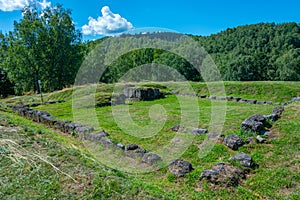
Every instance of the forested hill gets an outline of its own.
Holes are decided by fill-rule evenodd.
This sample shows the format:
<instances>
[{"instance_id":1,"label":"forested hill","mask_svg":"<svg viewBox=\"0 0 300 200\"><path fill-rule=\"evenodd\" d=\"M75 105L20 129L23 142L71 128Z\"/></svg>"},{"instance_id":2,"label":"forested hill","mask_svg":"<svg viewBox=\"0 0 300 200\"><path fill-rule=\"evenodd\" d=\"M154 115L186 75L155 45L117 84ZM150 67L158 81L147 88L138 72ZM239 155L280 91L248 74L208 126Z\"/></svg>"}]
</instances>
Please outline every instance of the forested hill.
<instances>
[{"instance_id":1,"label":"forested hill","mask_svg":"<svg viewBox=\"0 0 300 200\"><path fill-rule=\"evenodd\" d=\"M211 54L220 70L224 80L281 80L300 81L300 25L296 23L285 23L276 25L275 23L262 23L252 25L242 26L235 28L228 29L219 33L207 37L193 36L196 40L200 42L209 54Z\"/></svg>"},{"instance_id":2,"label":"forested hill","mask_svg":"<svg viewBox=\"0 0 300 200\"><path fill-rule=\"evenodd\" d=\"M222 79L226 81L300 81L300 25L296 23L285 23L281 24L269 23L259 23L261 24L246 25L228 29L219 33L208 36L198 36L188 35L200 43L211 56L221 72ZM102 78L102 82L114 82L131 68L148 63L157 63L167 65L175 68L189 80L196 81L200 81L201 77L194 69L192 65L185 60L169 52L152 49L142 49L123 56L112 64L112 65ZM165 41L173 41L177 34L169 33L142 33L133 36L136 38L159 38ZM90 47L94 47L105 39L100 40L89 43ZM126 37L130 35L123 35L120 37Z\"/></svg>"}]
</instances>

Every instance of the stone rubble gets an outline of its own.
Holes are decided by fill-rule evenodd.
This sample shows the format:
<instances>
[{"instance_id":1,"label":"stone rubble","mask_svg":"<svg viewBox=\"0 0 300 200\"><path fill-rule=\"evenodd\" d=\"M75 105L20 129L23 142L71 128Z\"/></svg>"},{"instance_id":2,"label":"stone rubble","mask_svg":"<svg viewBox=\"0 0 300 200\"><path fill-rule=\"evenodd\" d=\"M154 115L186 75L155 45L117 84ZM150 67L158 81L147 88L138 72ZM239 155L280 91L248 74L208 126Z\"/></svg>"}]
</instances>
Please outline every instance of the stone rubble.
<instances>
[{"instance_id":1,"label":"stone rubble","mask_svg":"<svg viewBox=\"0 0 300 200\"><path fill-rule=\"evenodd\" d=\"M184 177L185 175L193 170L194 170L191 164L191 163L188 162L182 159L176 159L174 160L170 162L172 163L170 163L168 168L171 174L172 173L174 176L179 177Z\"/></svg>"},{"instance_id":2,"label":"stone rubble","mask_svg":"<svg viewBox=\"0 0 300 200\"><path fill-rule=\"evenodd\" d=\"M258 164L254 162L251 156L247 154L242 152L243 153L239 153L230 158L230 160L237 161L244 167L249 168L253 168L253 169L258 167Z\"/></svg>"},{"instance_id":3,"label":"stone rubble","mask_svg":"<svg viewBox=\"0 0 300 200\"><path fill-rule=\"evenodd\" d=\"M224 143L225 145L233 150L239 150L237 149L245 144L245 143L240 137L234 134L232 135L226 136L224 140Z\"/></svg>"},{"instance_id":4,"label":"stone rubble","mask_svg":"<svg viewBox=\"0 0 300 200\"><path fill-rule=\"evenodd\" d=\"M201 175L200 180L206 179L208 181L213 184L228 187L235 187L239 185L244 178L245 180L246 176L245 171L241 169L228 163L227 163L222 162L217 164L210 169L208 170L204 170Z\"/></svg>"}]
</instances>

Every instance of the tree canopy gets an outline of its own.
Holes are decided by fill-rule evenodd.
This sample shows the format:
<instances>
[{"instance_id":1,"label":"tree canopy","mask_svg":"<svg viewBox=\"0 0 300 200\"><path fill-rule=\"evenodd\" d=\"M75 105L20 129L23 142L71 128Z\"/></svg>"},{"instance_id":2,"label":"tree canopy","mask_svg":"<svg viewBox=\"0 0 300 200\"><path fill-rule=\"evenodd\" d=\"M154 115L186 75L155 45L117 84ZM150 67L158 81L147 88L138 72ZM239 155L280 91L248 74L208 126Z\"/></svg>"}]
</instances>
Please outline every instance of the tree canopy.
<instances>
[{"instance_id":1,"label":"tree canopy","mask_svg":"<svg viewBox=\"0 0 300 200\"><path fill-rule=\"evenodd\" d=\"M65 86L73 84L74 78L83 58L83 45L81 45L81 35L76 29L71 17L71 11L63 8L61 5L56 5L40 12L36 7L29 6L23 9L23 19L14 23L14 30L8 33L5 38L5 43L6 53L4 58L1 63L2 71L8 74L9 79L14 85L15 91L19 94L26 91L37 91L38 87L38 80L41 80L43 90L49 91L61 89Z\"/></svg>"},{"instance_id":2,"label":"tree canopy","mask_svg":"<svg viewBox=\"0 0 300 200\"><path fill-rule=\"evenodd\" d=\"M249 81L254 81L258 80L263 81L273 80L292 81L299 81L299 54L298 54L300 46L300 25L296 23L285 23L281 24L269 23L262 23L252 25L242 26L235 28L228 29L219 33L207 37L193 36L208 52L212 56L220 71L224 80Z\"/></svg>"},{"instance_id":3,"label":"tree canopy","mask_svg":"<svg viewBox=\"0 0 300 200\"><path fill-rule=\"evenodd\" d=\"M189 35L201 45L213 59L220 72L222 80L229 81L300 81L300 62L299 58L300 44L300 25L292 22L279 24L271 23L264 23L242 26L228 29L219 33L204 37ZM127 54L115 61L110 67L111 71L105 72L103 82L113 82L117 80L123 72L142 64L151 63L155 63L167 65L173 67L177 70L189 80L194 81L200 81L204 79L195 70L194 66L179 56L166 51L160 51L156 49L141 49ZM136 38L147 38L154 43L158 42L157 38L161 38L165 41L170 41L174 40L174 34L170 33L144 33L133 36ZM95 42L101 44L104 40ZM120 37L129 37L129 35L124 35ZM200 62L204 61L201 57ZM119 50L116 47L116 52Z\"/></svg>"}]
</instances>

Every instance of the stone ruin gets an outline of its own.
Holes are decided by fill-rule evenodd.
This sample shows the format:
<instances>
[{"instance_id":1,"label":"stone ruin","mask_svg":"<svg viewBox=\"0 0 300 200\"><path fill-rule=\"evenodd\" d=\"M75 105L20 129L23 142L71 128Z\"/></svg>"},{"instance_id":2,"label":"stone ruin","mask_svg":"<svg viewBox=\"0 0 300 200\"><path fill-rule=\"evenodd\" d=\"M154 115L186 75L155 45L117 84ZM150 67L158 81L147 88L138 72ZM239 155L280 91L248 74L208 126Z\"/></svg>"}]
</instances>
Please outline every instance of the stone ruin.
<instances>
[{"instance_id":1,"label":"stone ruin","mask_svg":"<svg viewBox=\"0 0 300 200\"><path fill-rule=\"evenodd\" d=\"M80 135L82 136L86 134L90 133L94 131L94 127L87 126L77 123L71 123L71 121L67 120L59 120L55 117L49 114L48 112L35 110L25 106L15 106L14 108L13 106L13 111L17 112L19 115L35 122L41 123L52 128L59 130L64 133Z\"/></svg>"},{"instance_id":2,"label":"stone ruin","mask_svg":"<svg viewBox=\"0 0 300 200\"><path fill-rule=\"evenodd\" d=\"M148 101L157 99L164 98L164 94L160 92L161 91L157 88L138 88L131 85L126 85L124 88L124 94L127 99L134 99L138 101Z\"/></svg>"},{"instance_id":3,"label":"stone ruin","mask_svg":"<svg viewBox=\"0 0 300 200\"><path fill-rule=\"evenodd\" d=\"M214 185L218 185L228 187L235 187L239 185L242 181L246 179L246 174L250 171L247 169L255 169L260 166L252 159L251 155L246 154L242 152L231 157L229 161L237 162L242 167L235 166L229 163L223 162L218 163L210 169L206 170L203 170L200 179L200 181L204 179ZM251 116L242 122L241 129L247 132L252 132L258 134L256 138L248 138L248 139L253 139L253 143L247 142L253 144L255 140L259 143L263 143L267 140L261 136L261 134L266 136L270 133L265 130L271 127L270 121L276 121L280 118L284 111L284 106L278 106L273 109L272 113L268 115L264 115L256 114ZM197 135L207 134L208 140L211 137L221 144L222 143L231 149L236 151L240 147L247 143L242 140L239 136L234 134L226 136L216 133L209 133L207 129L195 128L190 133ZM193 170L192 165L189 163L181 159L177 159L176 162L174 160L169 166L169 172L178 177L182 177L186 174ZM184 127L180 125L176 125L168 129L177 133L180 129L184 129ZM300 101L300 97L296 97L291 101L287 102L285 105L289 104L291 102ZM201 134L194 134L195 130L198 133L201 129ZM188 133L188 130L183 132Z\"/></svg>"},{"instance_id":4,"label":"stone ruin","mask_svg":"<svg viewBox=\"0 0 300 200\"><path fill-rule=\"evenodd\" d=\"M176 177L183 177L188 173L194 170L191 163L188 162L182 159L174 159L176 160L172 160L168 168L170 172L171 173Z\"/></svg>"},{"instance_id":5,"label":"stone ruin","mask_svg":"<svg viewBox=\"0 0 300 200\"><path fill-rule=\"evenodd\" d=\"M206 179L208 181L213 184L218 185L223 185L227 187L235 186L233 187L235 187L239 185L243 179L246 179L246 176L245 171L235 166L228 163L220 162L222 163L218 163L210 169L208 170L204 170L201 175L200 180Z\"/></svg>"},{"instance_id":6,"label":"stone ruin","mask_svg":"<svg viewBox=\"0 0 300 200\"><path fill-rule=\"evenodd\" d=\"M283 106L279 106L274 108L271 114L262 116L263 115L257 114L251 116L242 122L241 129L246 131L249 132L260 133L264 133L266 132L266 128L270 128L271 126L268 120L271 121L277 121L281 116L284 111L284 107Z\"/></svg>"},{"instance_id":7,"label":"stone ruin","mask_svg":"<svg viewBox=\"0 0 300 200\"><path fill-rule=\"evenodd\" d=\"M47 112L34 110L26 106L16 106L12 109L20 115L36 122L42 123L48 126L59 130L65 133L73 134L81 136L85 140L94 141L99 141L104 145L108 147L113 147L121 149L125 152L125 155L134 158L139 158L143 162L152 165L162 162L161 157L155 153L149 152L135 144L131 144L126 146L120 143L116 145L107 137L109 134L103 130L103 131L94 134L94 127L86 126L66 120L64 121L58 120ZM215 185L225 185L226 187L237 186L246 178L246 170L225 162L221 162L212 167L211 169L203 170L200 179L201 180L205 179ZM263 116L258 114L251 116L242 122L241 129L251 132L255 132L259 134L266 134L269 132L263 132L268 126L268 121L275 121L279 119L284 111L284 106L296 101L300 101L300 97L296 97L281 106L274 108L271 114ZM158 98L162 98L163 94L157 89L148 88L146 89L128 87L124 89L124 96L120 97L122 100L126 98L136 98L140 100L152 100ZM175 177L183 177L194 169L190 163L180 158L172 161L169 165L169 170ZM255 163L250 155L243 153L239 153L230 158L231 161L238 162L242 167L256 169L259 165ZM224 138L224 144L235 151L246 143L241 138L236 135L230 135ZM207 134L208 139L209 138L217 139L220 144L225 136L217 133L209 133L207 129L195 128L189 133L197 135ZM176 132L183 127L177 125L169 129Z\"/></svg>"},{"instance_id":8,"label":"stone ruin","mask_svg":"<svg viewBox=\"0 0 300 200\"><path fill-rule=\"evenodd\" d=\"M149 88L151 87L144 88L140 88L136 87L133 85L125 85L123 91L123 93L119 94L114 94L111 99L111 106L124 104L126 103L126 99L130 99L136 101L149 101L157 99L164 98L165 97L163 93L157 88Z\"/></svg>"},{"instance_id":9,"label":"stone ruin","mask_svg":"<svg viewBox=\"0 0 300 200\"><path fill-rule=\"evenodd\" d=\"M84 140L94 142L98 142L102 144L105 148L119 149L123 151L125 156L142 160L140 161L149 165L155 165L162 161L161 157L153 152L149 152L135 144L130 144L126 146L120 143L115 145L111 139L106 137L110 134L103 130L95 133L95 129L93 127L84 125L77 123L73 123L69 120L59 120L54 116L50 115L48 112L35 110L30 108L27 106L15 106L11 109L17 113L21 116L33 121L39 123L43 124L49 127L60 131L67 134L79 136Z\"/></svg>"},{"instance_id":10,"label":"stone ruin","mask_svg":"<svg viewBox=\"0 0 300 200\"><path fill-rule=\"evenodd\" d=\"M240 97L226 96L227 97L217 96L212 95L210 96L203 94L184 94L179 92L181 91L177 90L174 90L172 93L176 95L182 96L186 96L197 97L201 99L205 99L206 98L211 100L226 101L230 101L242 103L253 104L270 105L274 104L278 105L280 104L279 102L275 103L274 103L271 101L263 101L244 99ZM294 101L299 101L300 97L295 97L290 101L287 102L283 105L287 105L289 103L296 102Z\"/></svg>"}]
</instances>

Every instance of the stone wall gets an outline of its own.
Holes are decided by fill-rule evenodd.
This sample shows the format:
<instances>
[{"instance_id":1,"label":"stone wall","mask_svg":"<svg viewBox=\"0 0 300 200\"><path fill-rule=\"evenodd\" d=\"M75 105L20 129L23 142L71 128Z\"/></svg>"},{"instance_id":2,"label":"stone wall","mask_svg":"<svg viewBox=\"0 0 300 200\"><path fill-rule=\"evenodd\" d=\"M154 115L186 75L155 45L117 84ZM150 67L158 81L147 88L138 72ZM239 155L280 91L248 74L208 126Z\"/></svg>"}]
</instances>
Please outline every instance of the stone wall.
<instances>
[{"instance_id":1,"label":"stone wall","mask_svg":"<svg viewBox=\"0 0 300 200\"><path fill-rule=\"evenodd\" d=\"M164 94L160 92L161 91L157 88L138 88L130 86L125 86L124 89L124 94L126 98L131 99L135 99L139 101L143 100L146 101L153 100L157 99L164 98Z\"/></svg>"},{"instance_id":2,"label":"stone wall","mask_svg":"<svg viewBox=\"0 0 300 200\"><path fill-rule=\"evenodd\" d=\"M203 99L207 98L208 99L213 100L226 101L230 101L242 103L254 104L269 105L276 104L274 105L279 105L280 103L278 102L274 103L271 101L261 101L250 99L244 99L240 97L226 96L227 97L215 96L210 96L198 94L182 94L177 90L172 93L181 96L190 96L197 97Z\"/></svg>"},{"instance_id":3,"label":"stone wall","mask_svg":"<svg viewBox=\"0 0 300 200\"><path fill-rule=\"evenodd\" d=\"M110 134L103 130L99 132L95 132L95 130L93 127L84 125L77 123L73 123L69 120L59 120L54 116L50 115L48 112L35 110L26 106L15 106L11 109L17 113L21 116L38 123L40 123L54 129L73 136L78 136L85 140L98 143L97 142L101 143L104 147L109 148L118 149L124 152L124 156L127 156L135 159L137 158L143 162L148 164L153 165L157 163L162 161L161 157L155 153L149 152L135 144L130 144L126 146L120 143L114 144L112 140L108 138L109 135Z\"/></svg>"}]
</instances>

